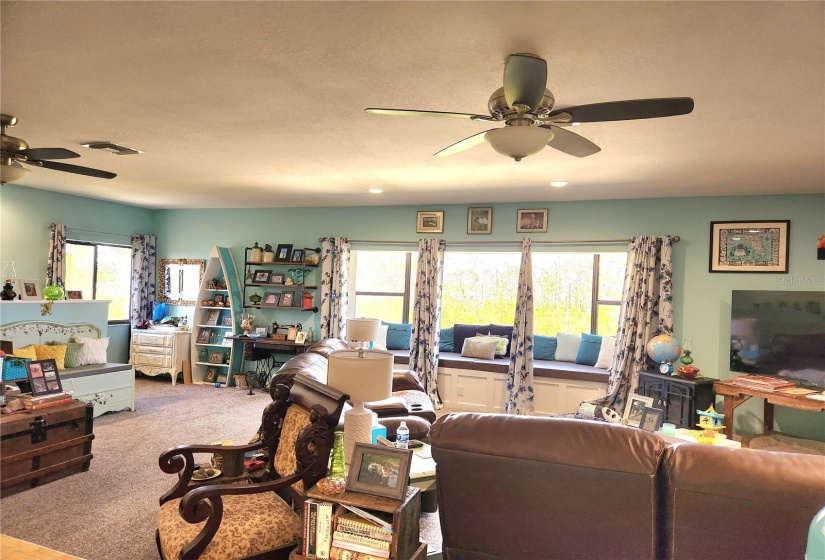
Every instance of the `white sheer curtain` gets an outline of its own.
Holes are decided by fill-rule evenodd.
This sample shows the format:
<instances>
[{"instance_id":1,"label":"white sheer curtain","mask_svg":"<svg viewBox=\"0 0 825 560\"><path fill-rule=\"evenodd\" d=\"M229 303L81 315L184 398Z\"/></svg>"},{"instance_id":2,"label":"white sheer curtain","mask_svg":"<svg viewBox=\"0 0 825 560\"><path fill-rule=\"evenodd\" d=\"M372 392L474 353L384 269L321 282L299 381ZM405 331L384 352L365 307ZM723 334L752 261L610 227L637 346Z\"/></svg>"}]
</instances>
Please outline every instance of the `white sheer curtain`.
<instances>
[{"instance_id":1,"label":"white sheer curtain","mask_svg":"<svg viewBox=\"0 0 825 560\"><path fill-rule=\"evenodd\" d=\"M349 265L351 254L351 245L349 239L344 237L322 239L321 319L320 338L341 338L344 332L348 303L348 285Z\"/></svg>"},{"instance_id":2,"label":"white sheer curtain","mask_svg":"<svg viewBox=\"0 0 825 560\"><path fill-rule=\"evenodd\" d=\"M509 414L526 415L531 415L534 411L533 368L533 291L531 241L528 237L522 241L522 253L516 306L507 383L508 398L504 411Z\"/></svg>"}]
</instances>

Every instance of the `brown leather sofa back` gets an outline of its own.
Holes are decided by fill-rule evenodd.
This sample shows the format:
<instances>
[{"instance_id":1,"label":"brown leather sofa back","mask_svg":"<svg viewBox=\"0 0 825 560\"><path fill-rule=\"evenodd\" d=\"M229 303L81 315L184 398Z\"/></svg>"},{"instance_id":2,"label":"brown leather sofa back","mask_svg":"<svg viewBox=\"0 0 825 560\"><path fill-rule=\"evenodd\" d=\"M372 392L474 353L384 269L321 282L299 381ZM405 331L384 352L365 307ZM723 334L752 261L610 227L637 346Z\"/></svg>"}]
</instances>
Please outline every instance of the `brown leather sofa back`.
<instances>
[{"instance_id":1,"label":"brown leather sofa back","mask_svg":"<svg viewBox=\"0 0 825 560\"><path fill-rule=\"evenodd\" d=\"M437 489L444 549L449 560L466 560L576 558L651 559L660 557L660 545L657 541L656 519L661 513L657 500L656 473L667 444L649 432L613 424L571 419L461 413L444 415L433 425L430 436L437 467Z\"/></svg>"},{"instance_id":2,"label":"brown leather sofa back","mask_svg":"<svg viewBox=\"0 0 825 560\"><path fill-rule=\"evenodd\" d=\"M666 514L663 527L668 558L679 560L721 558L736 560L804 558L809 525L816 514L825 504L825 457L821 456L726 448L685 443L672 446L666 453L661 470L665 485Z\"/></svg>"}]
</instances>

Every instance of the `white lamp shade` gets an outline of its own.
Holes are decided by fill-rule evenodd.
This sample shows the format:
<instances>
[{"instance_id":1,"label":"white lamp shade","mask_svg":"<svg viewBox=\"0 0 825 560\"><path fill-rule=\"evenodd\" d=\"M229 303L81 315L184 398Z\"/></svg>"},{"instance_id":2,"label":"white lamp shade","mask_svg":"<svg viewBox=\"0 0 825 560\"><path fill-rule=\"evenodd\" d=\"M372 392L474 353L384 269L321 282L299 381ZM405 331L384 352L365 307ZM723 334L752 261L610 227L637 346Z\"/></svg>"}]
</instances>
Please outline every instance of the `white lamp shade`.
<instances>
[{"instance_id":1,"label":"white lamp shade","mask_svg":"<svg viewBox=\"0 0 825 560\"><path fill-rule=\"evenodd\" d=\"M3 183L14 183L22 179L30 170L14 162L10 165L0 165L0 178Z\"/></svg>"},{"instance_id":2,"label":"white lamp shade","mask_svg":"<svg viewBox=\"0 0 825 560\"><path fill-rule=\"evenodd\" d=\"M392 384L394 355L389 352L377 350L365 351L362 358L357 350L339 350L330 353L328 357L328 371L327 384L332 387L344 393L348 394L353 402L368 402L386 399L390 397L392 392Z\"/></svg>"},{"instance_id":3,"label":"white lamp shade","mask_svg":"<svg viewBox=\"0 0 825 560\"><path fill-rule=\"evenodd\" d=\"M491 145L495 151L501 154L518 159L537 153L554 137L553 132L549 129L533 126L509 126L492 130L486 133L485 138Z\"/></svg>"},{"instance_id":4,"label":"white lamp shade","mask_svg":"<svg viewBox=\"0 0 825 560\"><path fill-rule=\"evenodd\" d=\"M348 318L346 322L346 332L347 340L354 342L366 342L378 340L380 323L379 319L367 318Z\"/></svg>"}]
</instances>

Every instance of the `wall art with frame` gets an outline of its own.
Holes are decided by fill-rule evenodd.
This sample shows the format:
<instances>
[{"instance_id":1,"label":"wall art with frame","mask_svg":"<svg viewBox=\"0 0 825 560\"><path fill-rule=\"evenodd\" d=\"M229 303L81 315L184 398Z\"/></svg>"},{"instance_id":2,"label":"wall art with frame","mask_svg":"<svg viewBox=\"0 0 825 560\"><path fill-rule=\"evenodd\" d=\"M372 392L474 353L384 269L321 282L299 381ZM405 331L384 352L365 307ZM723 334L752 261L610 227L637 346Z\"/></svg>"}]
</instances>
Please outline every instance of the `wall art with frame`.
<instances>
[{"instance_id":1,"label":"wall art with frame","mask_svg":"<svg viewBox=\"0 0 825 560\"><path fill-rule=\"evenodd\" d=\"M548 224L548 209L521 209L517 210L517 222L516 233L543 233L547 232Z\"/></svg>"},{"instance_id":2,"label":"wall art with frame","mask_svg":"<svg viewBox=\"0 0 825 560\"><path fill-rule=\"evenodd\" d=\"M710 255L709 272L788 273L789 240L790 220L777 220L767 221L755 220L753 221L710 222Z\"/></svg>"},{"instance_id":3,"label":"wall art with frame","mask_svg":"<svg viewBox=\"0 0 825 560\"><path fill-rule=\"evenodd\" d=\"M417 211L416 233L443 233L444 221L444 211Z\"/></svg>"},{"instance_id":4,"label":"wall art with frame","mask_svg":"<svg viewBox=\"0 0 825 560\"><path fill-rule=\"evenodd\" d=\"M467 234L492 234L492 207L468 207L468 215Z\"/></svg>"}]
</instances>

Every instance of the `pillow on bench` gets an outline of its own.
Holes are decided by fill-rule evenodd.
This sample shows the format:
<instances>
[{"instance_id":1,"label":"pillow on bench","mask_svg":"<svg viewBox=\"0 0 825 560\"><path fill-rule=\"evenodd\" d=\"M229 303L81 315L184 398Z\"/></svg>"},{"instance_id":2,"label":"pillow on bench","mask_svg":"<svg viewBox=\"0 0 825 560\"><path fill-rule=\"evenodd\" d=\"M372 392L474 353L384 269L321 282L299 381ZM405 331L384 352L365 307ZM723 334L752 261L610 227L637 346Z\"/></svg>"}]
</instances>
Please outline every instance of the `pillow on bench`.
<instances>
[{"instance_id":1,"label":"pillow on bench","mask_svg":"<svg viewBox=\"0 0 825 560\"><path fill-rule=\"evenodd\" d=\"M485 339L482 337L469 337L464 339L461 356L487 360L491 360L495 358L495 352L498 344L497 340Z\"/></svg>"},{"instance_id":2,"label":"pillow on bench","mask_svg":"<svg viewBox=\"0 0 825 560\"><path fill-rule=\"evenodd\" d=\"M471 337L475 337L478 333L489 334L489 325L454 324L453 343L453 351L463 351L463 347L465 339Z\"/></svg>"}]
</instances>

